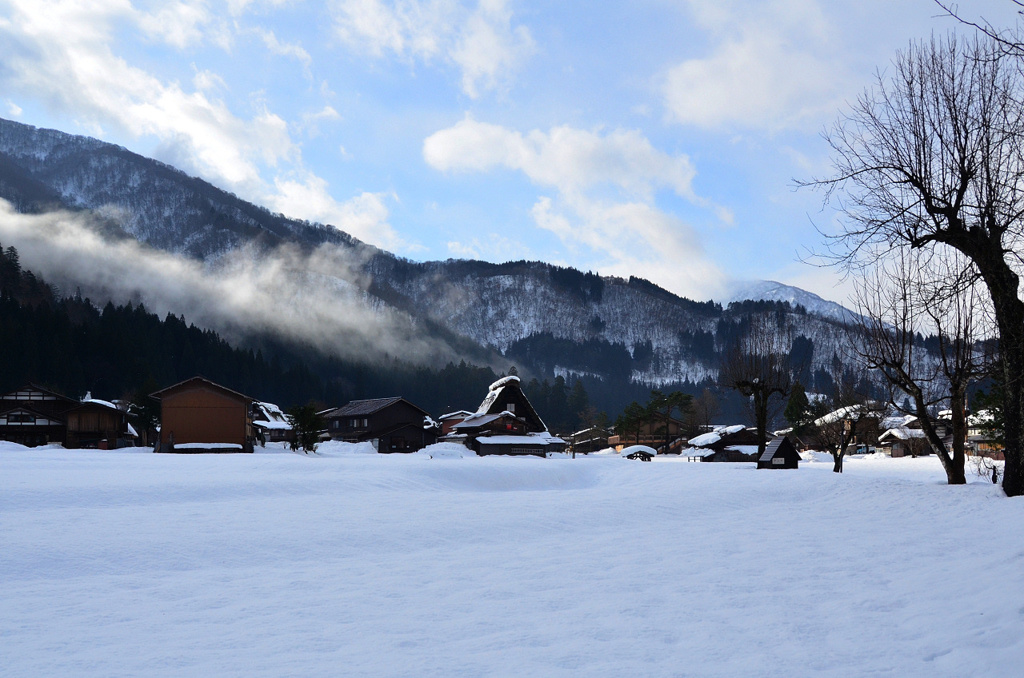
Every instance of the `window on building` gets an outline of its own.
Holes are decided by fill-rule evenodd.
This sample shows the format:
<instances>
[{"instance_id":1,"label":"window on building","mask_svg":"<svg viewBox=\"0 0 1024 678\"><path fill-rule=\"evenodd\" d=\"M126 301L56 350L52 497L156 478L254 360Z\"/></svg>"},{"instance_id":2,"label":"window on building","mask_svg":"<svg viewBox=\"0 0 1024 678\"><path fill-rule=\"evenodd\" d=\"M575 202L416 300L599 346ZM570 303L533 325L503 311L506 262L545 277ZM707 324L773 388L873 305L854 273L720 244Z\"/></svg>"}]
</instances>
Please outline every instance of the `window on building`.
<instances>
[{"instance_id":1,"label":"window on building","mask_svg":"<svg viewBox=\"0 0 1024 678\"><path fill-rule=\"evenodd\" d=\"M505 409L510 412L515 414L515 403L508 403Z\"/></svg>"}]
</instances>

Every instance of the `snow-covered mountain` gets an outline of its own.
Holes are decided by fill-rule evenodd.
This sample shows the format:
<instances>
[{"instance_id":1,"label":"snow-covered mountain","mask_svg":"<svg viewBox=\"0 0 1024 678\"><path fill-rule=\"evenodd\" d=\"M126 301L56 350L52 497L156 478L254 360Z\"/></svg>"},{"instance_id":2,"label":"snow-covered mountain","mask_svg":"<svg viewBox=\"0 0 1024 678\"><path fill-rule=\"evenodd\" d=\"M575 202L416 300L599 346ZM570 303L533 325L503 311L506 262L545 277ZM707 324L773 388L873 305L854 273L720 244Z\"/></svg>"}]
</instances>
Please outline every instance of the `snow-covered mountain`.
<instances>
[{"instance_id":1,"label":"snow-covered mountain","mask_svg":"<svg viewBox=\"0 0 1024 678\"><path fill-rule=\"evenodd\" d=\"M716 378L723 348L741 335L754 313L775 313L779 324L794 336L793 353L806 368L808 381L822 380L840 369L850 311L801 289L770 282L755 283L736 289L729 305L685 299L640 278L619 279L536 262L489 263L474 261L411 262L365 244L332 227L285 218L161 163L97 140L0 120L0 196L27 214L57 208L88 211L100 215L112 237L131 237L158 249L208 262L244 245L259 254L285 242L309 251L326 243L351 253L360 270L344 282L361 286L366 304L403 315L426 332L436 333L453 346L476 345L484 352L499 352L509 361L546 374L573 374L657 385L685 382L696 383Z\"/></svg>"},{"instance_id":2,"label":"snow-covered mountain","mask_svg":"<svg viewBox=\"0 0 1024 678\"><path fill-rule=\"evenodd\" d=\"M854 322L857 318L856 314L838 303L824 299L815 294L800 288L773 281L741 281L734 283L726 301L759 300L784 301L795 307L799 305L815 314L835 319L841 322Z\"/></svg>"}]
</instances>

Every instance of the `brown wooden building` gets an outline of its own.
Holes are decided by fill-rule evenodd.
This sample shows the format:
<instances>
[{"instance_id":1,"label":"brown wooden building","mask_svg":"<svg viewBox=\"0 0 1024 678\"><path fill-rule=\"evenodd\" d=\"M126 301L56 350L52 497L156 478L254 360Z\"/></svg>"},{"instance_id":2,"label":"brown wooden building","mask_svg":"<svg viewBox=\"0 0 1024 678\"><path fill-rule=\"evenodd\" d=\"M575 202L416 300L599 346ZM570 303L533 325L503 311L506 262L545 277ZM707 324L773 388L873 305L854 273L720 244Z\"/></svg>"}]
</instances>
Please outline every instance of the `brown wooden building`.
<instances>
[{"instance_id":1,"label":"brown wooden building","mask_svg":"<svg viewBox=\"0 0 1024 678\"><path fill-rule=\"evenodd\" d=\"M639 444L652 447L664 454L663 448L666 440L665 421L665 415L654 414L649 421L644 422L640 428L638 437L636 431L620 434L611 435L607 440L607 444L620 452L625 447ZM684 434L684 422L674 418L669 418L668 425L669 453L678 454L683 447L681 438Z\"/></svg>"},{"instance_id":2,"label":"brown wooden building","mask_svg":"<svg viewBox=\"0 0 1024 678\"><path fill-rule=\"evenodd\" d=\"M66 414L68 410L79 404L76 400L33 384L28 384L24 387L8 393L0 394L0 439L32 447L52 443L64 444L66 440Z\"/></svg>"},{"instance_id":3,"label":"brown wooden building","mask_svg":"<svg viewBox=\"0 0 1024 678\"><path fill-rule=\"evenodd\" d=\"M66 420L67 431L66 438L66 448L79 448L115 449L134 445L137 436L128 421L126 412L121 410L111 403L100 400L88 399L67 411Z\"/></svg>"},{"instance_id":4,"label":"brown wooden building","mask_svg":"<svg viewBox=\"0 0 1024 678\"><path fill-rule=\"evenodd\" d=\"M209 452L253 452L254 436L251 417L253 399L204 378L197 376L150 395L161 402L161 429L155 451L188 453Z\"/></svg>"},{"instance_id":5,"label":"brown wooden building","mask_svg":"<svg viewBox=\"0 0 1024 678\"><path fill-rule=\"evenodd\" d=\"M436 442L437 432L435 427L427 423L428 412L401 397L355 400L330 412L325 416L328 426L328 433L332 439L348 442L373 442L379 453L405 453L414 452Z\"/></svg>"}]
</instances>

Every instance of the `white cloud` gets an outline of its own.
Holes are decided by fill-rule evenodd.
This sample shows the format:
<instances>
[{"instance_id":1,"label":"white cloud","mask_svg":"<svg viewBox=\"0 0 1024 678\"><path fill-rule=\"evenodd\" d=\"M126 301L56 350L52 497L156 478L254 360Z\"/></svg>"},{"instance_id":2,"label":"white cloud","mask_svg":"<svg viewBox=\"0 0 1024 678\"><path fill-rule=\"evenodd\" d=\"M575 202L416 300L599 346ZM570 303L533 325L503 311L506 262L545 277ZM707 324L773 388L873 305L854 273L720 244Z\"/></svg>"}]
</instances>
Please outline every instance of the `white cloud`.
<instances>
[{"instance_id":1,"label":"white cloud","mask_svg":"<svg viewBox=\"0 0 1024 678\"><path fill-rule=\"evenodd\" d=\"M267 48L272 54L294 58L303 64L305 74L307 79L312 79L311 71L312 59L310 55L301 45L297 44L281 42L273 31L262 28L253 28L252 31L261 38Z\"/></svg>"},{"instance_id":2,"label":"white cloud","mask_svg":"<svg viewBox=\"0 0 1024 678\"><path fill-rule=\"evenodd\" d=\"M709 4L691 0L690 4L697 22L709 32L715 46L708 56L687 60L669 69L664 78L662 91L668 116L672 121L706 128L739 127L777 129L818 123L834 113L845 90L846 69L837 46L840 37L830 25L815 0L777 0L767 3L744 0Z\"/></svg>"},{"instance_id":3,"label":"white cloud","mask_svg":"<svg viewBox=\"0 0 1024 678\"><path fill-rule=\"evenodd\" d=\"M670 155L655 149L641 133L631 130L616 130L604 134L562 126L545 133L536 129L526 134L467 118L452 127L433 134L424 141L424 159L437 170L484 172L500 167L520 171L538 185L557 190L557 197L541 196L530 212L537 226L556 235L577 261L585 261L585 267L624 276L638 273L680 293L703 298L719 292L722 273L708 261L690 226L655 207L656 191L666 188L698 205L715 209L720 216L731 218L729 212L713 207L694 193L692 185L696 172L686 155ZM448 246L455 254L477 254L480 248L463 243Z\"/></svg>"},{"instance_id":4,"label":"white cloud","mask_svg":"<svg viewBox=\"0 0 1024 678\"><path fill-rule=\"evenodd\" d=\"M297 179L279 179L275 181L276 193L270 197L269 208L293 218L305 219L331 225L364 241L389 249L403 249L408 246L394 231L388 222L389 210L386 202L388 198L395 199L393 194L364 192L345 202L338 202L330 195L326 181L314 175L308 174Z\"/></svg>"},{"instance_id":5,"label":"white cloud","mask_svg":"<svg viewBox=\"0 0 1024 678\"><path fill-rule=\"evenodd\" d=\"M535 49L529 29L521 25L513 25L512 12L508 7L508 0L478 0L474 8L455 0L338 0L332 5L337 36L350 47L378 58L391 53L401 59L416 59L426 62L438 60L453 64L460 70L462 90L475 99L482 90L496 90Z\"/></svg>"},{"instance_id":6,"label":"white cloud","mask_svg":"<svg viewBox=\"0 0 1024 678\"><path fill-rule=\"evenodd\" d=\"M0 22L0 88L41 98L53 108L70 114L93 135L102 136L104 127L114 127L136 137L153 137L160 142L155 155L184 170L194 172L220 186L295 217L326 221L372 244L386 247L402 244L386 221L388 211L380 194L364 193L342 203L328 195L326 182L303 168L299 147L293 141L285 119L257 103L257 111L247 120L236 115L214 93L227 85L217 73L198 69L193 79L194 90L188 92L179 82L165 82L111 52L115 30L126 20L145 30L157 30L148 22L160 20L163 15L136 12L126 0L97 0L85 4L72 0L10 0L12 21ZM172 44L196 39L184 26L200 25L200 3L177 3L167 7ZM312 122L340 117L332 107L326 107L312 117ZM301 53L275 42L279 50L301 57ZM267 182L264 172L287 176Z\"/></svg>"},{"instance_id":7,"label":"white cloud","mask_svg":"<svg viewBox=\"0 0 1024 678\"><path fill-rule=\"evenodd\" d=\"M7 105L8 110L8 114L13 117L18 117L22 115L23 110L20 106L9 100L4 101Z\"/></svg>"},{"instance_id":8,"label":"white cloud","mask_svg":"<svg viewBox=\"0 0 1024 678\"><path fill-rule=\"evenodd\" d=\"M204 27L212 21L205 0L192 0L159 3L159 9L153 12L135 11L135 20L138 27L148 38L161 41L181 49L191 46L202 39Z\"/></svg>"},{"instance_id":9,"label":"white cloud","mask_svg":"<svg viewBox=\"0 0 1024 678\"><path fill-rule=\"evenodd\" d=\"M605 134L563 126L553 128L549 133L534 130L524 134L496 125L479 122L467 117L452 127L436 132L424 141L423 154L428 164L441 171L486 171L498 166L521 171L537 184L556 188L564 193L577 193L602 185L616 187L626 194L650 201L656 189L667 188L688 199L695 199L691 183L697 173L686 155L672 156L656 150L642 134L635 130L616 130Z\"/></svg>"},{"instance_id":10,"label":"white cloud","mask_svg":"<svg viewBox=\"0 0 1024 678\"><path fill-rule=\"evenodd\" d=\"M546 197L540 198L531 211L537 226L557 235L577 259L588 252L597 253L597 258L587 258L587 268L593 268L603 274L624 277L639 275L677 293L696 299L719 298L725 286L725 275L717 266L708 260L692 229L681 220L650 205L638 202L612 203L577 196L556 201Z\"/></svg>"}]
</instances>

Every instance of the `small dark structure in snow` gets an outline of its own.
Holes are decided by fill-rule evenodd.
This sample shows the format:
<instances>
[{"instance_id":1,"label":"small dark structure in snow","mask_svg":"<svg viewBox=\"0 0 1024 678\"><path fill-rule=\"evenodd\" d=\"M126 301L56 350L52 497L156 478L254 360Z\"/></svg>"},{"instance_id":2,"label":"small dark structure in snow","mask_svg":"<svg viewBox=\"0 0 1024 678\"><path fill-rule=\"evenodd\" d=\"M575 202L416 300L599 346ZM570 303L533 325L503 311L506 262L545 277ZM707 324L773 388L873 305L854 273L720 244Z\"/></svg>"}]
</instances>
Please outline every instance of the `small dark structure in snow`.
<instances>
[{"instance_id":1,"label":"small dark structure in snow","mask_svg":"<svg viewBox=\"0 0 1024 678\"><path fill-rule=\"evenodd\" d=\"M150 395L161 402L161 426L160 435L155 448L155 452L201 453L222 452L253 452L254 434L251 415L253 399L204 378L197 376Z\"/></svg>"},{"instance_id":2,"label":"small dark structure in snow","mask_svg":"<svg viewBox=\"0 0 1024 678\"><path fill-rule=\"evenodd\" d=\"M30 383L24 387L8 393L0 394L0 439L32 447L52 443L64 444L66 440L66 414L69 409L79 404L76 400Z\"/></svg>"},{"instance_id":3,"label":"small dark structure in snow","mask_svg":"<svg viewBox=\"0 0 1024 678\"><path fill-rule=\"evenodd\" d=\"M788 437L783 436L770 441L756 464L758 469L796 469L800 460L799 454Z\"/></svg>"},{"instance_id":4,"label":"small dark structure in snow","mask_svg":"<svg viewBox=\"0 0 1024 678\"><path fill-rule=\"evenodd\" d=\"M379 453L407 453L414 452L436 442L436 427L425 410L400 397L355 400L326 414L329 435L332 439L348 442L372 442Z\"/></svg>"}]
</instances>

